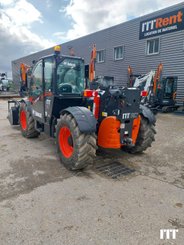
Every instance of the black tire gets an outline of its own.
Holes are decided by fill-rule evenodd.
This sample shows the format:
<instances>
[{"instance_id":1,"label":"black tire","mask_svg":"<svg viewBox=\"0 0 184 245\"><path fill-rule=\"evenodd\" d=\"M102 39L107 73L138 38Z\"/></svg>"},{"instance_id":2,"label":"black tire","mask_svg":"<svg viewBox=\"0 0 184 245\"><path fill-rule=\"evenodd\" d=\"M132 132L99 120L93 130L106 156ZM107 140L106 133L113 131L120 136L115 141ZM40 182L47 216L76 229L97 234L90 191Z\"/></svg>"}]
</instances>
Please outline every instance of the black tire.
<instances>
[{"instance_id":1,"label":"black tire","mask_svg":"<svg viewBox=\"0 0 184 245\"><path fill-rule=\"evenodd\" d=\"M153 124L149 123L148 119L147 119L141 115L141 120L140 127L137 139L135 146L131 147L123 147L122 149L130 153L141 153L146 150L146 149L152 145L153 141L155 141L155 137L156 131Z\"/></svg>"},{"instance_id":2,"label":"black tire","mask_svg":"<svg viewBox=\"0 0 184 245\"><path fill-rule=\"evenodd\" d=\"M96 134L94 133L81 133L75 119L74 118L71 114L65 114L60 116L60 118L57 123L56 128L56 133L57 147L58 151L61 161L67 169L72 170L77 170L82 169L93 163L93 161L96 155L96 151L97 147L96 144ZM69 150L69 154L66 158L66 153L62 149L64 143L65 142L61 140L63 130L69 130L68 133L70 130L70 135L67 140L69 142L64 145L69 144L72 148L71 153Z\"/></svg>"},{"instance_id":3,"label":"black tire","mask_svg":"<svg viewBox=\"0 0 184 245\"><path fill-rule=\"evenodd\" d=\"M19 119L21 131L22 135L27 138L34 138L38 137L40 133L35 129L35 123L34 119L29 111L26 110L26 105L25 103L21 103L19 113ZM23 123L21 121L21 113L25 113L25 117L26 123L24 126Z\"/></svg>"}]
</instances>

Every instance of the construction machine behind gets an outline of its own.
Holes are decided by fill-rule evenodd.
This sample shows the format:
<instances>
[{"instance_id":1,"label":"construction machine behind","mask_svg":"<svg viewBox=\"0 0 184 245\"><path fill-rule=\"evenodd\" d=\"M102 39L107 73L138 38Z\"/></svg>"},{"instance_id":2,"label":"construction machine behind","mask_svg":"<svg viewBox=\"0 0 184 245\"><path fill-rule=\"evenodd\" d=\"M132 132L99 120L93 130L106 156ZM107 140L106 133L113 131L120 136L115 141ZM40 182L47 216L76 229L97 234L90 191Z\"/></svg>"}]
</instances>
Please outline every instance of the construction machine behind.
<instances>
[{"instance_id":1,"label":"construction machine behind","mask_svg":"<svg viewBox=\"0 0 184 245\"><path fill-rule=\"evenodd\" d=\"M128 87L132 87L139 88L141 91L141 103L146 105L147 107L151 108L152 111L156 112L160 110L163 112L170 112L175 110L179 107L176 103L177 78L178 77L170 76L166 77L162 77L163 66L164 65L160 63L157 68L156 71L150 71L149 73L142 75L137 75L133 74L133 70L131 66L128 67Z\"/></svg>"},{"instance_id":2,"label":"construction machine behind","mask_svg":"<svg viewBox=\"0 0 184 245\"><path fill-rule=\"evenodd\" d=\"M0 91L5 91L3 92L9 91L10 87L10 82L8 78L7 77L7 73L6 72L4 73L0 73Z\"/></svg>"},{"instance_id":3,"label":"construction machine behind","mask_svg":"<svg viewBox=\"0 0 184 245\"><path fill-rule=\"evenodd\" d=\"M96 153L97 148L120 149L133 153L145 151L151 145L154 140L156 119L152 112L145 106L140 104L140 90L136 88L128 88L115 86L111 86L95 89L86 88L84 72L84 59L74 56L60 55L60 47L56 46L54 54L39 59L37 63L33 66L27 84L28 96L19 100L12 100L8 102L8 117L11 125L19 125L23 136L27 138L32 138L37 137L43 132L56 139L57 148L61 161L68 169L73 170L82 169L93 163Z\"/></svg>"},{"instance_id":4,"label":"construction machine behind","mask_svg":"<svg viewBox=\"0 0 184 245\"><path fill-rule=\"evenodd\" d=\"M95 72L96 58L97 53L96 49L96 45L94 44L92 48L90 59L89 71L89 75L87 75L86 80L90 83L87 83L89 88L93 90L95 90L101 87L102 88L106 88L110 86L114 85L114 77L110 76L103 75L99 76L96 76Z\"/></svg>"}]
</instances>

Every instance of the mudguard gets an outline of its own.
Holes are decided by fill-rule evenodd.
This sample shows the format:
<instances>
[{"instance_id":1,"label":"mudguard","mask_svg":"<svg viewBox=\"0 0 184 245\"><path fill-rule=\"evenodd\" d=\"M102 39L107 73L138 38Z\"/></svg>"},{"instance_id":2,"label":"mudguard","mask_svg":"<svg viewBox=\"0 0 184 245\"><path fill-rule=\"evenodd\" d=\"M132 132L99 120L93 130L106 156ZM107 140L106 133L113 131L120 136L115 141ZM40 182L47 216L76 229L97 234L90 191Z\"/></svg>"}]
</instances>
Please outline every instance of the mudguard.
<instances>
[{"instance_id":1,"label":"mudguard","mask_svg":"<svg viewBox=\"0 0 184 245\"><path fill-rule=\"evenodd\" d=\"M149 123L153 124L154 126L156 122L156 118L152 111L147 107L143 105L140 105L140 114L141 114L146 118L148 119Z\"/></svg>"},{"instance_id":2,"label":"mudguard","mask_svg":"<svg viewBox=\"0 0 184 245\"><path fill-rule=\"evenodd\" d=\"M96 132L96 127L97 121L91 111L85 107L81 107L77 106L75 107L69 107L61 111L61 113L62 115L66 113L66 112L71 114L75 119L78 125L79 129L82 133L92 133Z\"/></svg>"},{"instance_id":3,"label":"mudguard","mask_svg":"<svg viewBox=\"0 0 184 245\"><path fill-rule=\"evenodd\" d=\"M8 103L8 114L7 118L9 121L11 125L19 125L19 105L16 100L9 100Z\"/></svg>"},{"instance_id":4,"label":"mudguard","mask_svg":"<svg viewBox=\"0 0 184 245\"><path fill-rule=\"evenodd\" d=\"M31 110L30 107L30 102L27 100L22 99L20 100L9 100L8 103L8 115L7 117L11 125L19 125L19 115L20 105L21 103L25 103L26 104L26 108L27 110Z\"/></svg>"}]
</instances>

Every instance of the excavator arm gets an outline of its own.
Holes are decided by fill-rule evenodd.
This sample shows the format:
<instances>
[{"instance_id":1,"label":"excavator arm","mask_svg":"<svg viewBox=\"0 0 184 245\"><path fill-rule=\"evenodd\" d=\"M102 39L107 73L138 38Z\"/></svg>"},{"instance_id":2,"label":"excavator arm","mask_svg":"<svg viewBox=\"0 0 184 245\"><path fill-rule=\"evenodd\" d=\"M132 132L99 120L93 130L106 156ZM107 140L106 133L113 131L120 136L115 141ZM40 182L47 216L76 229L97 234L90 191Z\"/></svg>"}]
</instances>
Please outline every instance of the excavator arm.
<instances>
[{"instance_id":1,"label":"excavator arm","mask_svg":"<svg viewBox=\"0 0 184 245\"><path fill-rule=\"evenodd\" d=\"M95 78L95 68L96 54L96 46L94 43L93 48L91 52L91 55L89 69L89 79L91 83Z\"/></svg>"},{"instance_id":2,"label":"excavator arm","mask_svg":"<svg viewBox=\"0 0 184 245\"><path fill-rule=\"evenodd\" d=\"M132 81L133 74L133 70L131 66L129 64L128 69L128 85L127 83L128 87L133 87L133 79Z\"/></svg>"},{"instance_id":3,"label":"excavator arm","mask_svg":"<svg viewBox=\"0 0 184 245\"><path fill-rule=\"evenodd\" d=\"M153 79L153 91L154 95L156 95L157 87L158 87L158 83L161 79L163 67L163 65L164 64L160 63L157 68L155 75Z\"/></svg>"},{"instance_id":4,"label":"excavator arm","mask_svg":"<svg viewBox=\"0 0 184 245\"><path fill-rule=\"evenodd\" d=\"M22 84L23 85L28 85L26 84L27 82L27 73L30 68L31 67L23 63L21 63L20 66L20 76Z\"/></svg>"},{"instance_id":5,"label":"excavator arm","mask_svg":"<svg viewBox=\"0 0 184 245\"><path fill-rule=\"evenodd\" d=\"M23 63L21 63L20 66L20 76L21 84L20 91L20 95L23 96L24 92L27 91L27 85L28 87L27 80L27 74L29 70L31 67Z\"/></svg>"}]
</instances>

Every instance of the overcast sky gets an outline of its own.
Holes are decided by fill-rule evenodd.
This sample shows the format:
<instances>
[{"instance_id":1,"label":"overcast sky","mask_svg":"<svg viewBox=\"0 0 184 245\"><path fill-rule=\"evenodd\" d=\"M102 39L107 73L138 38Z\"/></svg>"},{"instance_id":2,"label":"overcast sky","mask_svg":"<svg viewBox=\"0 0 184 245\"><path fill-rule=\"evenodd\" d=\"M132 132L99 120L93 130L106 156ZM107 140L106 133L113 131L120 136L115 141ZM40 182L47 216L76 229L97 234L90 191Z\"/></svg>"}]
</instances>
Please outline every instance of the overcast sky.
<instances>
[{"instance_id":1,"label":"overcast sky","mask_svg":"<svg viewBox=\"0 0 184 245\"><path fill-rule=\"evenodd\" d=\"M114 0L0 0L0 72L8 72L10 75L11 65L11 61L13 60L29 54L76 38L120 23L151 12L182 2L179 0Z\"/></svg>"}]
</instances>

